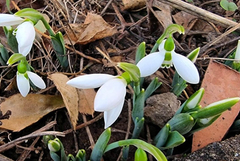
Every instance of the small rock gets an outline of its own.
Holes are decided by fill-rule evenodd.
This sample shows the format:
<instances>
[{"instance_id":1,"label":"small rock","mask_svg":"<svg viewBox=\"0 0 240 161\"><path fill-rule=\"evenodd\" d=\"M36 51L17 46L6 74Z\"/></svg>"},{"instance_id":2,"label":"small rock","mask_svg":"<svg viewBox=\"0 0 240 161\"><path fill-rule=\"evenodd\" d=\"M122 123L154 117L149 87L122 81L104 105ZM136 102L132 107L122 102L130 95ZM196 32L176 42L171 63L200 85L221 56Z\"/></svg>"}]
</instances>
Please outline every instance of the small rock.
<instances>
[{"instance_id":1,"label":"small rock","mask_svg":"<svg viewBox=\"0 0 240 161\"><path fill-rule=\"evenodd\" d=\"M144 114L146 121L154 124L160 127L161 128L170 120L178 109L180 105L180 101L178 101L176 96L172 93L168 92L166 93L154 95L148 98L146 102L146 106L144 109Z\"/></svg>"}]
</instances>

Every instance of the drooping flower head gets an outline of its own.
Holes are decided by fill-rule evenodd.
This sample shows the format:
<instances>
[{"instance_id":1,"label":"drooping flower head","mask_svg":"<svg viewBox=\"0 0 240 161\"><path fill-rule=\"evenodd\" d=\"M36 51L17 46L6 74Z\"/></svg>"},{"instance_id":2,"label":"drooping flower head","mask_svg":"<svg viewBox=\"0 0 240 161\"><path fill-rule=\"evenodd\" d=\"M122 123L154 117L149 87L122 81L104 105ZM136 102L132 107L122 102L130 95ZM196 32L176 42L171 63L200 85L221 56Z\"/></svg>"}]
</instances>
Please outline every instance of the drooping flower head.
<instances>
[{"instance_id":1,"label":"drooping flower head","mask_svg":"<svg viewBox=\"0 0 240 161\"><path fill-rule=\"evenodd\" d=\"M79 76L68 81L67 84L80 89L85 89L96 88L100 87L95 97L94 102L94 110L100 112L104 112L104 116L105 128L106 128L112 125L116 120L120 114L124 103L124 99L126 94L126 88L127 82L122 78L118 76L115 76L107 74L87 74L89 75L85 75Z\"/></svg>"},{"instance_id":2,"label":"drooping flower head","mask_svg":"<svg viewBox=\"0 0 240 161\"><path fill-rule=\"evenodd\" d=\"M41 77L34 73L30 71L27 71L27 64L23 61L21 61L18 65L18 69L16 77L17 82L17 86L19 90L19 91L23 97L26 97L30 90L30 82L29 80L37 87L41 89L45 89L46 87L45 83L44 82Z\"/></svg>"},{"instance_id":3,"label":"drooping flower head","mask_svg":"<svg viewBox=\"0 0 240 161\"><path fill-rule=\"evenodd\" d=\"M0 26L7 26L18 25L15 31L16 37L18 44L18 53L20 53L25 56L29 53L32 47L34 39L35 39L35 31L33 22L29 20L26 20L18 16L9 14L0 14Z\"/></svg>"},{"instance_id":4,"label":"drooping flower head","mask_svg":"<svg viewBox=\"0 0 240 161\"><path fill-rule=\"evenodd\" d=\"M100 112L104 112L104 116L105 128L109 127L110 126L116 121L122 110L124 103L126 92L126 87L130 82L131 81L139 81L140 74L139 69L135 66L137 65L126 63L118 63L119 67L127 71L120 76L115 76L107 74L90 74L79 76L68 81L67 84L80 89L85 89L96 88L100 87L98 90L94 100L94 110Z\"/></svg>"},{"instance_id":5,"label":"drooping flower head","mask_svg":"<svg viewBox=\"0 0 240 161\"><path fill-rule=\"evenodd\" d=\"M168 68L172 66L173 65L180 76L186 81L190 83L195 84L199 83L199 74L197 69L193 63L193 62L184 56L179 54L174 51L175 47L173 39L170 35L168 38L162 41L158 48L159 51L150 54L140 60L137 65L140 71L141 75L141 77L145 77L150 75L156 72L160 67L164 68L164 67Z\"/></svg>"}]
</instances>

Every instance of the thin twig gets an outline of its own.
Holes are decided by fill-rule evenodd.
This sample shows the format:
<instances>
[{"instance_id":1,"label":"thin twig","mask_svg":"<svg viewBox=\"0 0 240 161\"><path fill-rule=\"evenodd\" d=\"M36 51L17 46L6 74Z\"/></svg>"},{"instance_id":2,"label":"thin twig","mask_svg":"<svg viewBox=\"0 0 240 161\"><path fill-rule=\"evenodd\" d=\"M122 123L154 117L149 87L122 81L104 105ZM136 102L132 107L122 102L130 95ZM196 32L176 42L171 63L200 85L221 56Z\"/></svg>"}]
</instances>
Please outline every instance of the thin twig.
<instances>
[{"instance_id":1,"label":"thin twig","mask_svg":"<svg viewBox=\"0 0 240 161\"><path fill-rule=\"evenodd\" d=\"M193 5L180 0L158 0L161 2L169 5L175 8L182 10L198 17L207 21L209 21L220 25L227 28L228 27L235 26L239 23L237 23L233 21L215 14L211 12L205 10L201 8L197 7Z\"/></svg>"}]
</instances>

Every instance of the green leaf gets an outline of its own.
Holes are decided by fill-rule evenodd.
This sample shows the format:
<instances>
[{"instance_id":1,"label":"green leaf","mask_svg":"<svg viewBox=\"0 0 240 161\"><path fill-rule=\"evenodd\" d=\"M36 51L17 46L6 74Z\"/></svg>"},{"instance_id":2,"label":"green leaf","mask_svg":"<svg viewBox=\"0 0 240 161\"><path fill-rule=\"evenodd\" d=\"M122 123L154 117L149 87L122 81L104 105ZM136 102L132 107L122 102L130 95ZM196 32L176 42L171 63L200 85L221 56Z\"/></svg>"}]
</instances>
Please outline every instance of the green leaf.
<instances>
[{"instance_id":1,"label":"green leaf","mask_svg":"<svg viewBox=\"0 0 240 161\"><path fill-rule=\"evenodd\" d=\"M187 86L186 81L180 77L178 73L176 71L173 77L172 86L171 84L172 88L171 91L177 96L179 96L182 92Z\"/></svg>"},{"instance_id":2,"label":"green leaf","mask_svg":"<svg viewBox=\"0 0 240 161\"><path fill-rule=\"evenodd\" d=\"M140 75L140 71L138 67L134 64L122 62L120 62L119 64L118 62L118 66L125 71L128 72L129 76L130 75L131 80L135 82L139 82Z\"/></svg>"},{"instance_id":3,"label":"green leaf","mask_svg":"<svg viewBox=\"0 0 240 161\"><path fill-rule=\"evenodd\" d=\"M168 149L176 147L184 143L185 142L185 138L177 131L174 131L170 132L166 143L163 148L160 149Z\"/></svg>"},{"instance_id":4,"label":"green leaf","mask_svg":"<svg viewBox=\"0 0 240 161\"><path fill-rule=\"evenodd\" d=\"M90 159L92 161L101 161L101 159L103 155L107 145L111 136L111 128L107 128L100 136L97 141L91 154Z\"/></svg>"},{"instance_id":5,"label":"green leaf","mask_svg":"<svg viewBox=\"0 0 240 161\"><path fill-rule=\"evenodd\" d=\"M135 64L136 64L144 57L146 53L145 48L146 48L146 44L147 43L143 42L138 46L136 53L135 60Z\"/></svg>"},{"instance_id":6,"label":"green leaf","mask_svg":"<svg viewBox=\"0 0 240 161\"><path fill-rule=\"evenodd\" d=\"M159 82L158 77L157 77L150 82L152 83L150 83L145 91L145 100L150 96L151 96L154 91L159 87L161 86L162 82Z\"/></svg>"},{"instance_id":7,"label":"green leaf","mask_svg":"<svg viewBox=\"0 0 240 161\"><path fill-rule=\"evenodd\" d=\"M140 148L138 148L135 152L135 154L134 161L147 161L147 155L145 151Z\"/></svg>"},{"instance_id":8,"label":"green leaf","mask_svg":"<svg viewBox=\"0 0 240 161\"><path fill-rule=\"evenodd\" d=\"M81 151L80 149L76 155L76 158L75 156L76 161L86 161L86 153L84 149L81 149Z\"/></svg>"},{"instance_id":9,"label":"green leaf","mask_svg":"<svg viewBox=\"0 0 240 161\"><path fill-rule=\"evenodd\" d=\"M167 123L159 132L155 137L153 141L157 148L159 148L163 146L164 146L167 141L169 135L170 129L170 125Z\"/></svg>"},{"instance_id":10,"label":"green leaf","mask_svg":"<svg viewBox=\"0 0 240 161\"><path fill-rule=\"evenodd\" d=\"M145 119L144 118L143 116L140 120L137 116L134 120L134 129L132 133L132 137L130 138L134 139L138 138L143 128Z\"/></svg>"},{"instance_id":11,"label":"green leaf","mask_svg":"<svg viewBox=\"0 0 240 161\"><path fill-rule=\"evenodd\" d=\"M10 0L6 0L6 5L8 12L12 13L10 7Z\"/></svg>"},{"instance_id":12,"label":"green leaf","mask_svg":"<svg viewBox=\"0 0 240 161\"><path fill-rule=\"evenodd\" d=\"M170 121L169 119L170 130L173 131L178 131L179 133L183 135L187 133L191 130L195 123L193 117L187 113L182 113L175 115Z\"/></svg>"},{"instance_id":13,"label":"green leaf","mask_svg":"<svg viewBox=\"0 0 240 161\"><path fill-rule=\"evenodd\" d=\"M50 155L53 160L56 161L61 161L60 157L58 156L59 155L54 152L50 151Z\"/></svg>"},{"instance_id":14,"label":"green leaf","mask_svg":"<svg viewBox=\"0 0 240 161\"><path fill-rule=\"evenodd\" d=\"M239 101L240 99L239 97L233 97L235 98L230 98L226 99L213 103L209 105L204 108L202 108L199 110L191 114L191 116L195 119L209 118L210 117L221 114L223 112L229 109Z\"/></svg>"},{"instance_id":15,"label":"green leaf","mask_svg":"<svg viewBox=\"0 0 240 161\"><path fill-rule=\"evenodd\" d=\"M187 58L193 62L194 64L198 56L200 51L200 47L197 48L192 51L192 52L187 55Z\"/></svg>"},{"instance_id":16,"label":"green leaf","mask_svg":"<svg viewBox=\"0 0 240 161\"><path fill-rule=\"evenodd\" d=\"M68 62L66 53L66 49L64 43L63 37L61 32L58 32L55 36L51 36L51 39L54 51L56 52L56 55L62 67L64 68L68 67Z\"/></svg>"},{"instance_id":17,"label":"green leaf","mask_svg":"<svg viewBox=\"0 0 240 161\"><path fill-rule=\"evenodd\" d=\"M44 17L43 16L41 13L34 9L30 8L25 8L21 10L20 10L14 14L17 16L26 18L30 20L34 23L34 25L40 20Z\"/></svg>"},{"instance_id":18,"label":"green leaf","mask_svg":"<svg viewBox=\"0 0 240 161\"><path fill-rule=\"evenodd\" d=\"M7 64L11 65L21 60L26 60L26 57L19 53L16 53L12 55L11 56L8 61Z\"/></svg>"},{"instance_id":19,"label":"green leaf","mask_svg":"<svg viewBox=\"0 0 240 161\"><path fill-rule=\"evenodd\" d=\"M139 119L143 118L144 112L144 108L145 96L145 92L143 88L140 93L137 95L135 99L135 103L133 105L132 115L132 119L134 120L138 117Z\"/></svg>"},{"instance_id":20,"label":"green leaf","mask_svg":"<svg viewBox=\"0 0 240 161\"><path fill-rule=\"evenodd\" d=\"M140 148L146 151L152 155L153 155L154 158L159 161L167 161L167 159L163 153L156 147L144 141L137 139L127 139L129 140L124 140L112 143L113 144L109 144L105 150L105 152L107 152L115 148L119 147L132 145L138 148Z\"/></svg>"},{"instance_id":21,"label":"green leaf","mask_svg":"<svg viewBox=\"0 0 240 161\"><path fill-rule=\"evenodd\" d=\"M228 11L234 11L238 9L237 5L233 2L229 2L228 0L221 0L220 2L220 6L225 10Z\"/></svg>"}]
</instances>

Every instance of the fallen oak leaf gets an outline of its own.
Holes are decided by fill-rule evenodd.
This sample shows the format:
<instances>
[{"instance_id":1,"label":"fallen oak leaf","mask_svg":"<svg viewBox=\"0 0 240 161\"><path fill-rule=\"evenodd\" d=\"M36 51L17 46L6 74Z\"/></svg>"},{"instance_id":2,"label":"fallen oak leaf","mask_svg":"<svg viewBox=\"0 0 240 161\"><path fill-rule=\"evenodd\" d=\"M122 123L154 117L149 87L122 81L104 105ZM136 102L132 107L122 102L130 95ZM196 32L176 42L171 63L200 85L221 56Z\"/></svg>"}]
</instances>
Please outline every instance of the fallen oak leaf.
<instances>
[{"instance_id":1,"label":"fallen oak leaf","mask_svg":"<svg viewBox=\"0 0 240 161\"><path fill-rule=\"evenodd\" d=\"M117 33L117 31L116 27L114 27L108 24L101 16L96 14L88 13L86 18L83 24L70 24L71 29L67 29L67 34L68 36L65 35L64 38L66 44L71 44L71 42L74 44L86 44L94 41L100 39L110 36L111 36Z\"/></svg>"},{"instance_id":2,"label":"fallen oak leaf","mask_svg":"<svg viewBox=\"0 0 240 161\"><path fill-rule=\"evenodd\" d=\"M11 113L10 118L5 120L1 120L2 124L0 127L6 129L14 131L19 131L32 124L36 122L44 116L49 113L53 111L64 107L65 105L64 104L61 96L49 95L33 94L29 94L25 97L22 97L21 94L17 94L8 98L3 102L0 104L2 112L5 113L10 109Z\"/></svg>"},{"instance_id":3,"label":"fallen oak leaf","mask_svg":"<svg viewBox=\"0 0 240 161\"><path fill-rule=\"evenodd\" d=\"M76 129L76 126L78 118L78 112L79 98L78 94L77 89L73 87L66 84L66 83L69 79L67 76L61 73L55 73L50 75L49 74L48 78L53 81L53 82L61 94L66 107L74 130Z\"/></svg>"}]
</instances>

